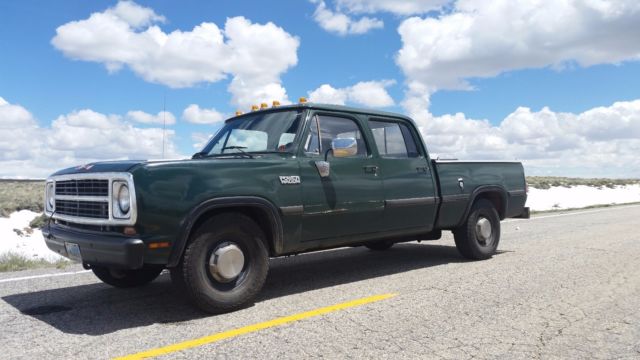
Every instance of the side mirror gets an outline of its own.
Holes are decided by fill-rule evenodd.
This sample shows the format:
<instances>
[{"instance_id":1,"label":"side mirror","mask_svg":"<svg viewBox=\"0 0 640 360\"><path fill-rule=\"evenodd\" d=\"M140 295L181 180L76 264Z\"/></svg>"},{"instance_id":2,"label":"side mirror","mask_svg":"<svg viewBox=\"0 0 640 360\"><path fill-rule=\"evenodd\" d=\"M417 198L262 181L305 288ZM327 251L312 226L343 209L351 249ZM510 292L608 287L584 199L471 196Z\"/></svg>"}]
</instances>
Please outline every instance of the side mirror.
<instances>
[{"instance_id":1,"label":"side mirror","mask_svg":"<svg viewBox=\"0 0 640 360\"><path fill-rule=\"evenodd\" d=\"M334 157L338 158L345 157L353 156L357 154L358 150L357 146L357 142L355 138L334 138L331 143L331 149Z\"/></svg>"},{"instance_id":2,"label":"side mirror","mask_svg":"<svg viewBox=\"0 0 640 360\"><path fill-rule=\"evenodd\" d=\"M332 140L331 145L331 149L326 149L324 161L315 161L315 165L319 173L322 178L326 178L330 176L330 164L327 160L327 157L330 151L336 159L337 158L352 156L357 155L357 143L356 139L352 138L337 138Z\"/></svg>"}]
</instances>

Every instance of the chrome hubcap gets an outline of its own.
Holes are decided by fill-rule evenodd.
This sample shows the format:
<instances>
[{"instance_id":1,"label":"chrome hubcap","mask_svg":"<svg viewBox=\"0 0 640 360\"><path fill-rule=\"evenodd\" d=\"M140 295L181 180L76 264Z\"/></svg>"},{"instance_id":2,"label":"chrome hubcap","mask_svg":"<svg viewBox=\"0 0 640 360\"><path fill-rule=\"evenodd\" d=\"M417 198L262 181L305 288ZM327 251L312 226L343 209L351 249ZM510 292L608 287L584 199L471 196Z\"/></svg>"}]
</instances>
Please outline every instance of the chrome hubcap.
<instances>
[{"instance_id":1,"label":"chrome hubcap","mask_svg":"<svg viewBox=\"0 0 640 360\"><path fill-rule=\"evenodd\" d=\"M491 222L487 219L481 216L476 223L476 235L479 241L485 245L489 245L491 241L492 229Z\"/></svg>"},{"instance_id":2,"label":"chrome hubcap","mask_svg":"<svg viewBox=\"0 0 640 360\"><path fill-rule=\"evenodd\" d=\"M244 266L245 259L242 251L236 244L225 243L217 247L213 252L209 260L209 270L211 274L217 281L225 283L232 281L239 276Z\"/></svg>"}]
</instances>

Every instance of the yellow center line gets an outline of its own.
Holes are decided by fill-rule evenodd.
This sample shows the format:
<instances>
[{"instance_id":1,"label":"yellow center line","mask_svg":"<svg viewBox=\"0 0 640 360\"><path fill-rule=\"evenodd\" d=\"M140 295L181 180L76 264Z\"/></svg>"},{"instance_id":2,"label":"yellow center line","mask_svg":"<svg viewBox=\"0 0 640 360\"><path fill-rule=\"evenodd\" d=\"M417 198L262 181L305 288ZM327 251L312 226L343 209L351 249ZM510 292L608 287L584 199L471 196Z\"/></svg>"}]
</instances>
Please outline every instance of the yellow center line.
<instances>
[{"instance_id":1,"label":"yellow center line","mask_svg":"<svg viewBox=\"0 0 640 360\"><path fill-rule=\"evenodd\" d=\"M125 360L150 358L200 346L212 343L246 334L286 324L313 317L375 302L387 299L395 296L398 294L382 294L333 305L316 309L255 324L227 331L222 332L199 338L149 350L117 358L116 359Z\"/></svg>"}]
</instances>

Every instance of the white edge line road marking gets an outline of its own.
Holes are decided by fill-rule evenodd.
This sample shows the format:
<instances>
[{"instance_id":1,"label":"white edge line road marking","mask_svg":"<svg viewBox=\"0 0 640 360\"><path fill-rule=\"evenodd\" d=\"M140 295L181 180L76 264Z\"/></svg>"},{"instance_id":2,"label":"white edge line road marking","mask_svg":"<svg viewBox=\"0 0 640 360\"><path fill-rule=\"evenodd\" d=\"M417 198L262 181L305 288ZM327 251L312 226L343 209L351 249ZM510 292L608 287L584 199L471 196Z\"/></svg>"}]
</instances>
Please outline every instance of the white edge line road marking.
<instances>
[{"instance_id":1,"label":"white edge line road marking","mask_svg":"<svg viewBox=\"0 0 640 360\"><path fill-rule=\"evenodd\" d=\"M83 271L70 272L58 273L29 276L12 278L2 279L0 279L0 283L12 282L26 280L42 278L54 277L72 275L80 274L84 273L91 272L90 270L81 270Z\"/></svg>"},{"instance_id":2,"label":"white edge line road marking","mask_svg":"<svg viewBox=\"0 0 640 360\"><path fill-rule=\"evenodd\" d=\"M513 219L500 222L502 223L520 222L523 221L534 220L550 218L577 215L602 212L621 209L626 208L633 208L640 207L640 205L630 205L618 204L615 206L609 207L602 209L582 211L570 211L565 213L543 216L536 216L529 219ZM0 279L0 283L4 283L11 282L34 279L43 278L63 276L81 274L91 272L91 270L83 270L81 271L60 273L46 274L31 276L4 279Z\"/></svg>"}]
</instances>

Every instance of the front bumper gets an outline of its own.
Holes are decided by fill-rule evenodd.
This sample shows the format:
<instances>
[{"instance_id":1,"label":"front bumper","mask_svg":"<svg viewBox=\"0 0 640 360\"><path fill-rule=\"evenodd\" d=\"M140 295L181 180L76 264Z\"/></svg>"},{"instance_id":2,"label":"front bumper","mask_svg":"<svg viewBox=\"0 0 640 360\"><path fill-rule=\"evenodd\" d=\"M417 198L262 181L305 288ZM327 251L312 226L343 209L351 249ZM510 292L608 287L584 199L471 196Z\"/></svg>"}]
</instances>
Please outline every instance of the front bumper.
<instances>
[{"instance_id":1,"label":"front bumper","mask_svg":"<svg viewBox=\"0 0 640 360\"><path fill-rule=\"evenodd\" d=\"M45 226L42 231L47 246L53 251L65 257L69 257L64 243L69 243L78 244L83 263L102 265L117 267L128 269L137 269L143 267L144 259L145 246L142 240L111 233L107 233L103 234L99 233L76 230L61 225L51 224L51 226Z\"/></svg>"}]
</instances>

